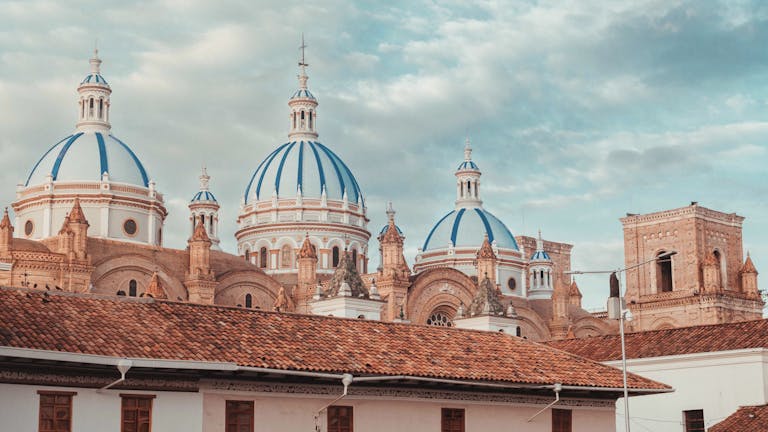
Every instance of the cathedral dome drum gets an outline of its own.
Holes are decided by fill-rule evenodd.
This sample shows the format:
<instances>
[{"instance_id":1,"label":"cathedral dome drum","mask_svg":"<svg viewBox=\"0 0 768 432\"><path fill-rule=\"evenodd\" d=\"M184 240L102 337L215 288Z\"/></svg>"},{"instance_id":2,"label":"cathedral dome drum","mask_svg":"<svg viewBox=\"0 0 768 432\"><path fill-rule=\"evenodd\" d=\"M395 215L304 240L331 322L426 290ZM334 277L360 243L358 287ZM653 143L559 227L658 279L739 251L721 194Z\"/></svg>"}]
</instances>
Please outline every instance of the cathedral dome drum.
<instances>
[{"instance_id":1,"label":"cathedral dome drum","mask_svg":"<svg viewBox=\"0 0 768 432\"><path fill-rule=\"evenodd\" d=\"M42 239L55 236L73 205L74 199L78 199L89 225L88 236L155 245L161 245L163 222L167 213L161 194L157 192L143 164L131 148L111 133L110 115L112 90L100 72L101 60L96 52L90 60L91 71L78 86L78 121L74 132L47 149L34 165L25 181L18 185L16 200L13 205L17 223L25 228L18 235L31 239Z\"/></svg>"}]
</instances>

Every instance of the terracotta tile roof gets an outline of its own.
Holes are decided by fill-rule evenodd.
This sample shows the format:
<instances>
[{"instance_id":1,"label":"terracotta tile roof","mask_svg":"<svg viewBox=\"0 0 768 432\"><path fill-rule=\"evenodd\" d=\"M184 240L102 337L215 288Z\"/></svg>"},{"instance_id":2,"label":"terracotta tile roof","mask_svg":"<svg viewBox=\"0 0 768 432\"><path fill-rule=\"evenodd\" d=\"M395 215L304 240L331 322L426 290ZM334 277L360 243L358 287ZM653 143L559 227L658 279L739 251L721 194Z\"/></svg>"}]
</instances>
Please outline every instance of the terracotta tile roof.
<instances>
[{"instance_id":1,"label":"terracotta tile roof","mask_svg":"<svg viewBox=\"0 0 768 432\"><path fill-rule=\"evenodd\" d=\"M760 405L758 406L748 406L740 407L736 412L719 423L709 428L707 432L742 432L746 431L755 432L764 432L768 431L768 405Z\"/></svg>"},{"instance_id":2,"label":"terracotta tile roof","mask_svg":"<svg viewBox=\"0 0 768 432\"><path fill-rule=\"evenodd\" d=\"M630 333L626 335L627 358L645 358L686 354L756 348L768 348L768 320L762 319L735 323L687 327L674 329ZM620 336L615 335L547 342L546 345L598 361L621 360Z\"/></svg>"},{"instance_id":3,"label":"terracotta tile roof","mask_svg":"<svg viewBox=\"0 0 768 432\"><path fill-rule=\"evenodd\" d=\"M228 362L244 366L324 372L344 372L356 375L400 375L527 384L561 384L575 386L617 388L622 386L621 371L562 351L501 333L272 312L239 308L155 300L43 292L32 290L0 288L0 346L119 357ZM629 379L630 388L662 391L669 387L632 374Z\"/></svg>"}]
</instances>

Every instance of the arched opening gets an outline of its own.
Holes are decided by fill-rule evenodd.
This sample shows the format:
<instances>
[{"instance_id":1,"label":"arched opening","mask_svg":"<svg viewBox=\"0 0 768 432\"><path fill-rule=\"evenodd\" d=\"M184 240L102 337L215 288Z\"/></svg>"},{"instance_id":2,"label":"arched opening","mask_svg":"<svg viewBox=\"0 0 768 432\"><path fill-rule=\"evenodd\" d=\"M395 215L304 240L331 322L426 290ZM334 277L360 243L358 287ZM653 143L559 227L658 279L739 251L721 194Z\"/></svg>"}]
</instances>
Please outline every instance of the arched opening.
<instances>
[{"instance_id":1,"label":"arched opening","mask_svg":"<svg viewBox=\"0 0 768 432\"><path fill-rule=\"evenodd\" d=\"M727 278L725 260L723 254L718 250L714 250L713 254L719 266L720 272L720 285L722 289L727 289Z\"/></svg>"},{"instance_id":2,"label":"arched opening","mask_svg":"<svg viewBox=\"0 0 768 432\"><path fill-rule=\"evenodd\" d=\"M309 128L312 129L313 127L313 114L310 110L309 115Z\"/></svg>"},{"instance_id":3,"label":"arched opening","mask_svg":"<svg viewBox=\"0 0 768 432\"><path fill-rule=\"evenodd\" d=\"M442 309L437 309L431 313L426 322L427 325L437 326L452 327L453 325L451 316L446 310Z\"/></svg>"},{"instance_id":4,"label":"arched opening","mask_svg":"<svg viewBox=\"0 0 768 432\"><path fill-rule=\"evenodd\" d=\"M284 245L281 249L280 264L281 268L290 268L292 264L292 248L288 245Z\"/></svg>"},{"instance_id":5,"label":"arched opening","mask_svg":"<svg viewBox=\"0 0 768 432\"><path fill-rule=\"evenodd\" d=\"M215 216L211 215L209 217L209 231L210 235L214 235L213 229L214 223L214 217Z\"/></svg>"},{"instance_id":6,"label":"arched opening","mask_svg":"<svg viewBox=\"0 0 768 432\"><path fill-rule=\"evenodd\" d=\"M657 292L661 293L664 292L671 292L673 289L673 281L671 257L667 256L659 258L659 256L666 254L668 252L662 251L657 254L656 265L656 278Z\"/></svg>"},{"instance_id":7,"label":"arched opening","mask_svg":"<svg viewBox=\"0 0 768 432\"><path fill-rule=\"evenodd\" d=\"M89 100L89 118L92 118L94 114L94 100L95 99L91 98Z\"/></svg>"},{"instance_id":8,"label":"arched opening","mask_svg":"<svg viewBox=\"0 0 768 432\"><path fill-rule=\"evenodd\" d=\"M355 267L359 272L358 264L358 259L357 261L358 254L357 256L357 251L353 249L352 254L352 259L355 265Z\"/></svg>"},{"instance_id":9,"label":"arched opening","mask_svg":"<svg viewBox=\"0 0 768 432\"><path fill-rule=\"evenodd\" d=\"M132 297L136 297L137 295L137 284L136 280L130 280L129 282L129 286L128 295Z\"/></svg>"},{"instance_id":10,"label":"arched opening","mask_svg":"<svg viewBox=\"0 0 768 432\"><path fill-rule=\"evenodd\" d=\"M248 308L252 308L252 296L250 293L245 295L245 307Z\"/></svg>"},{"instance_id":11,"label":"arched opening","mask_svg":"<svg viewBox=\"0 0 768 432\"><path fill-rule=\"evenodd\" d=\"M335 268L338 266L340 257L340 251L338 246L334 246L332 249L332 267Z\"/></svg>"},{"instance_id":12,"label":"arched opening","mask_svg":"<svg viewBox=\"0 0 768 432\"><path fill-rule=\"evenodd\" d=\"M301 118L300 125L301 129L304 129L305 127L305 112L303 111L301 111L300 118Z\"/></svg>"},{"instance_id":13,"label":"arched opening","mask_svg":"<svg viewBox=\"0 0 768 432\"><path fill-rule=\"evenodd\" d=\"M515 331L515 335L518 337L522 337L522 332L521 327L517 326Z\"/></svg>"},{"instance_id":14,"label":"arched opening","mask_svg":"<svg viewBox=\"0 0 768 432\"><path fill-rule=\"evenodd\" d=\"M292 118L293 126L294 130L296 128L297 118L296 113L293 113Z\"/></svg>"},{"instance_id":15,"label":"arched opening","mask_svg":"<svg viewBox=\"0 0 768 432\"><path fill-rule=\"evenodd\" d=\"M99 99L98 115L99 119L102 119L103 117L103 107L104 103L103 99Z\"/></svg>"},{"instance_id":16,"label":"arched opening","mask_svg":"<svg viewBox=\"0 0 768 432\"><path fill-rule=\"evenodd\" d=\"M259 257L259 264L260 268L267 268L268 263L267 248L263 246L260 250Z\"/></svg>"},{"instance_id":17,"label":"arched opening","mask_svg":"<svg viewBox=\"0 0 768 432\"><path fill-rule=\"evenodd\" d=\"M244 252L244 257L246 262L250 262L250 251L246 248Z\"/></svg>"}]
</instances>

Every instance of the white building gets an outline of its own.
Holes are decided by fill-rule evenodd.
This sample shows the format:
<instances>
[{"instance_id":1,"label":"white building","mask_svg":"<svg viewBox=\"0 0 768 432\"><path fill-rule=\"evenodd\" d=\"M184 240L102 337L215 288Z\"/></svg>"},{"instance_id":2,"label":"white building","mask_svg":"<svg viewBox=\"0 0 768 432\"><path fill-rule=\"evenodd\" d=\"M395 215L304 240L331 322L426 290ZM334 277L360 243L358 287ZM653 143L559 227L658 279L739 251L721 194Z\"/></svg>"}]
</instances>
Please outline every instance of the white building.
<instances>
[{"instance_id":1,"label":"white building","mask_svg":"<svg viewBox=\"0 0 768 432\"><path fill-rule=\"evenodd\" d=\"M632 430L651 430L657 432L703 431L734 413L740 406L768 404L768 319L745 322L633 333L627 335L626 342L629 371L651 379L666 383L674 388L675 392L630 399L630 417ZM621 352L619 336L597 337L551 342L550 345L621 369ZM617 431L624 431L623 398L617 402Z\"/></svg>"}]
</instances>

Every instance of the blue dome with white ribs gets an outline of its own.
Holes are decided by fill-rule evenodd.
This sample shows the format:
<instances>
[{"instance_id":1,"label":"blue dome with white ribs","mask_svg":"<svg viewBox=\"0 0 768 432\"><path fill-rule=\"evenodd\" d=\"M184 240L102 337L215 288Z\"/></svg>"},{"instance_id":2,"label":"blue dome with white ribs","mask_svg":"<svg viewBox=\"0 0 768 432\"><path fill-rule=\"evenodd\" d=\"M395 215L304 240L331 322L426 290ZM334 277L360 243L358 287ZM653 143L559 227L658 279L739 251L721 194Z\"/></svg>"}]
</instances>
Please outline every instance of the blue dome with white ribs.
<instances>
[{"instance_id":1,"label":"blue dome with white ribs","mask_svg":"<svg viewBox=\"0 0 768 432\"><path fill-rule=\"evenodd\" d=\"M305 98L314 100L316 99L312 93L307 89L304 89L300 88L292 95L290 99L292 99Z\"/></svg>"},{"instance_id":2,"label":"blue dome with white ribs","mask_svg":"<svg viewBox=\"0 0 768 432\"><path fill-rule=\"evenodd\" d=\"M458 166L457 171L468 170L479 170L479 168L476 163L470 160L465 160Z\"/></svg>"},{"instance_id":3,"label":"blue dome with white ribs","mask_svg":"<svg viewBox=\"0 0 768 432\"><path fill-rule=\"evenodd\" d=\"M540 251L537 251L532 255L530 260L533 261L551 261L551 259L547 252L542 250L538 250Z\"/></svg>"},{"instance_id":4,"label":"blue dome with white ribs","mask_svg":"<svg viewBox=\"0 0 768 432\"><path fill-rule=\"evenodd\" d=\"M261 162L252 176L246 188L244 197L246 201L271 199L274 191L280 199L296 197L300 185L303 197L320 199L324 186L328 200L342 200L345 190L349 203L356 203L359 199L364 206L363 196L355 177L343 161L327 147L316 141L290 141L281 145Z\"/></svg>"},{"instance_id":5,"label":"blue dome with white ribs","mask_svg":"<svg viewBox=\"0 0 768 432\"><path fill-rule=\"evenodd\" d=\"M475 247L479 249L486 233L490 242L496 242L498 248L520 250L513 235L501 221L483 208L461 208L452 211L442 217L430 232L423 246L422 251L448 248L449 243L457 247Z\"/></svg>"},{"instance_id":6,"label":"blue dome with white ribs","mask_svg":"<svg viewBox=\"0 0 768 432\"><path fill-rule=\"evenodd\" d=\"M88 75L84 78L84 80L79 84L83 85L90 84L105 86L109 87L109 85L102 75L98 73L92 73Z\"/></svg>"},{"instance_id":7,"label":"blue dome with white ribs","mask_svg":"<svg viewBox=\"0 0 768 432\"><path fill-rule=\"evenodd\" d=\"M147 173L139 159L127 145L111 134L95 131L78 132L63 139L51 147L34 166L26 181L25 186L41 184L45 183L47 176L51 175L54 181L100 181L104 172L108 172L110 181L148 187L149 181Z\"/></svg>"},{"instance_id":8,"label":"blue dome with white ribs","mask_svg":"<svg viewBox=\"0 0 768 432\"><path fill-rule=\"evenodd\" d=\"M217 202L216 198L215 197L211 192L202 190L195 194L191 200L191 202L206 201Z\"/></svg>"}]
</instances>

